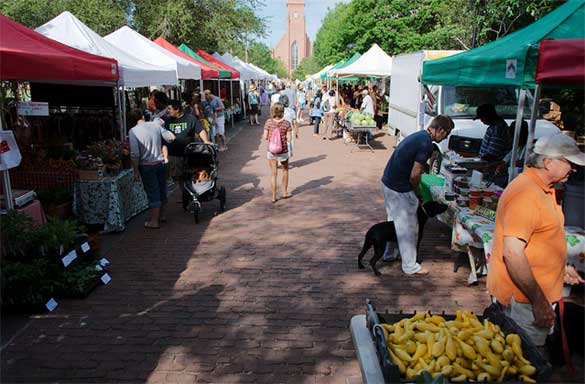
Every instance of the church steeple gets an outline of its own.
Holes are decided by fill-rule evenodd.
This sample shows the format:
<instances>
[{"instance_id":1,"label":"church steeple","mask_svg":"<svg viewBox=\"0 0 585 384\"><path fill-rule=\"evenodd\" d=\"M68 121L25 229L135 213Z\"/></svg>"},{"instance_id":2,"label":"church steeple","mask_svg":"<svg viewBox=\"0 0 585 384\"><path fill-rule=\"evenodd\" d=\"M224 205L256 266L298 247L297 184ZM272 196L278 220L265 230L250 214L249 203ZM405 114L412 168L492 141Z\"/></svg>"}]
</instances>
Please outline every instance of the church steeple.
<instances>
[{"instance_id":1,"label":"church steeple","mask_svg":"<svg viewBox=\"0 0 585 384\"><path fill-rule=\"evenodd\" d=\"M289 74L294 70L303 59L311 54L311 44L306 33L306 27L304 11L305 11L305 4L304 0L287 0L287 9L286 30L285 34L281 39L273 51L273 56L283 61Z\"/></svg>"}]
</instances>

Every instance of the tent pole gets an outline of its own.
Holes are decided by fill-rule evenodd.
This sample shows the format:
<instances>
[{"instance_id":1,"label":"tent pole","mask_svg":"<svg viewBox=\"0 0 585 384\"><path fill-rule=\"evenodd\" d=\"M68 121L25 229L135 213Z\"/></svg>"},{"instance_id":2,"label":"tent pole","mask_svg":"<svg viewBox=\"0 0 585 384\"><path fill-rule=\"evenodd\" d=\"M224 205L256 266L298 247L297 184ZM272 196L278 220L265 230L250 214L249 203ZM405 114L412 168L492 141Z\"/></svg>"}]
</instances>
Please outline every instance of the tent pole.
<instances>
[{"instance_id":1,"label":"tent pole","mask_svg":"<svg viewBox=\"0 0 585 384\"><path fill-rule=\"evenodd\" d=\"M123 134L122 141L124 141L127 135L128 127L127 128L126 109L126 90L124 86L122 88L122 95L121 93L122 101L122 105L123 125Z\"/></svg>"},{"instance_id":2,"label":"tent pole","mask_svg":"<svg viewBox=\"0 0 585 384\"><path fill-rule=\"evenodd\" d=\"M233 130L234 126L234 109L233 90L233 80L230 80L229 85L230 83L230 104L232 108L231 121L231 127Z\"/></svg>"},{"instance_id":3,"label":"tent pole","mask_svg":"<svg viewBox=\"0 0 585 384\"><path fill-rule=\"evenodd\" d=\"M241 80L240 81L240 92L241 104L244 120L247 116L247 113L245 105L245 81Z\"/></svg>"},{"instance_id":4,"label":"tent pole","mask_svg":"<svg viewBox=\"0 0 585 384\"><path fill-rule=\"evenodd\" d=\"M201 100L203 103L204 99L204 88L203 79L201 78L199 79L200 93Z\"/></svg>"},{"instance_id":5,"label":"tent pole","mask_svg":"<svg viewBox=\"0 0 585 384\"><path fill-rule=\"evenodd\" d=\"M535 90L534 98L533 103L531 114L531 118L529 123L528 136L526 146L524 161L524 167L526 167L526 160L533 149L535 132L535 128L538 111L541 91L541 85L537 83Z\"/></svg>"},{"instance_id":6,"label":"tent pole","mask_svg":"<svg viewBox=\"0 0 585 384\"><path fill-rule=\"evenodd\" d=\"M512 152L509 169L509 175L508 184L515 178L516 174L516 164L518 156L517 151L518 150L519 138L521 130L521 124L523 117L523 113L526 96L526 89L520 89L518 107L516 116Z\"/></svg>"}]
</instances>

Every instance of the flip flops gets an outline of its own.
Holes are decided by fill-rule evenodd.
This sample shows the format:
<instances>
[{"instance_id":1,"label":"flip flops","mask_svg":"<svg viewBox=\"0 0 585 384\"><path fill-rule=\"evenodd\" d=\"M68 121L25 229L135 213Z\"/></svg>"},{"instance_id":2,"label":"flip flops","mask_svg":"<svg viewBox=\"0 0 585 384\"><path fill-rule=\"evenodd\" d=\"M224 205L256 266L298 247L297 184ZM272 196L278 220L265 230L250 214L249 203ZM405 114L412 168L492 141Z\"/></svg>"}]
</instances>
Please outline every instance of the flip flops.
<instances>
[{"instance_id":1,"label":"flip flops","mask_svg":"<svg viewBox=\"0 0 585 384\"><path fill-rule=\"evenodd\" d=\"M283 195L282 198L283 199L287 199L293 196L291 195L293 194L285 194L287 195Z\"/></svg>"},{"instance_id":2,"label":"flip flops","mask_svg":"<svg viewBox=\"0 0 585 384\"><path fill-rule=\"evenodd\" d=\"M146 221L144 224L144 228L151 229L160 229L160 225L158 225L154 224L149 221Z\"/></svg>"}]
</instances>

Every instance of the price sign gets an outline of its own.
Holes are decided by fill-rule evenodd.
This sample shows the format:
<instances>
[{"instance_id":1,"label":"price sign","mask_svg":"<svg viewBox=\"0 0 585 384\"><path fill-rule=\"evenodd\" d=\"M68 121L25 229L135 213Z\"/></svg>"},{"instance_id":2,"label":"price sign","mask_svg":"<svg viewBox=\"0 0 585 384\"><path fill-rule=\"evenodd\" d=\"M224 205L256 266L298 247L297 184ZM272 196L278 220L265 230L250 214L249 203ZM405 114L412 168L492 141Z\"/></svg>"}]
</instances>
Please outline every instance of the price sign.
<instances>
[{"instance_id":1,"label":"price sign","mask_svg":"<svg viewBox=\"0 0 585 384\"><path fill-rule=\"evenodd\" d=\"M48 310L52 312L58 305L58 303L53 299L55 298L51 298L45 305Z\"/></svg>"},{"instance_id":2,"label":"price sign","mask_svg":"<svg viewBox=\"0 0 585 384\"><path fill-rule=\"evenodd\" d=\"M482 206L478 206L475 210L475 213L480 216L485 218L491 221L495 221L496 213L496 212L492 210Z\"/></svg>"},{"instance_id":3,"label":"price sign","mask_svg":"<svg viewBox=\"0 0 585 384\"><path fill-rule=\"evenodd\" d=\"M82 249L83 253L87 253L90 249L90 247L88 243L89 242L84 242L81 246L81 251Z\"/></svg>"},{"instance_id":4,"label":"price sign","mask_svg":"<svg viewBox=\"0 0 585 384\"><path fill-rule=\"evenodd\" d=\"M75 250L69 252L66 256L62 258L62 262L65 267L66 267L71 264L71 262L77 258L77 254Z\"/></svg>"}]
</instances>

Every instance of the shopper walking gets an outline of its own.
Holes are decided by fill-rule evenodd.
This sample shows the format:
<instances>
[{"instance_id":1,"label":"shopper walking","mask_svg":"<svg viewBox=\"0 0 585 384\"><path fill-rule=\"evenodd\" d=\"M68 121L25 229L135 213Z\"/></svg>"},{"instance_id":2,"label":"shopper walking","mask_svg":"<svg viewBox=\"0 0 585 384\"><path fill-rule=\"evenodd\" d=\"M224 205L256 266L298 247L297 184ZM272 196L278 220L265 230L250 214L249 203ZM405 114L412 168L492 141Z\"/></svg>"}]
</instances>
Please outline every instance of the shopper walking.
<instances>
[{"instance_id":1,"label":"shopper walking","mask_svg":"<svg viewBox=\"0 0 585 384\"><path fill-rule=\"evenodd\" d=\"M566 265L566 244L563 212L556 200L556 192L552 185L566 182L570 174L575 171L577 165L585 166L585 156L571 137L559 133L555 135L542 137L535 143L534 152L527 157L527 169L508 185L499 201L496 216L493 249L487 281L489 293L504 306L506 315L514 320L536 346L544 346L548 334L555 321L555 314L552 304L562 299L563 284L581 284L585 282L577 273L574 267Z\"/></svg>"},{"instance_id":2,"label":"shopper walking","mask_svg":"<svg viewBox=\"0 0 585 384\"><path fill-rule=\"evenodd\" d=\"M172 143L175 139L175 135L154 122L146 122L143 113L138 109L132 109L128 116L128 122L132 127L129 132L130 156L131 156L134 173L134 177L136 181L141 181L148 198L150 211L150 219L144 223L144 227L155 229L160 228L160 223L165 221L164 208L167 202L166 166L163 161L162 146L162 140Z\"/></svg>"},{"instance_id":3,"label":"shopper walking","mask_svg":"<svg viewBox=\"0 0 585 384\"><path fill-rule=\"evenodd\" d=\"M297 111L296 120L300 123L304 122L303 121L303 116L306 106L307 95L303 87L301 86L300 86L297 93Z\"/></svg>"},{"instance_id":4,"label":"shopper walking","mask_svg":"<svg viewBox=\"0 0 585 384\"><path fill-rule=\"evenodd\" d=\"M204 91L205 98L208 102L214 113L214 136L212 139L215 143L219 145L219 150L223 151L227 150L227 143L225 135L225 107L223 103L219 97L215 95L208 89ZM218 143L221 141L222 144Z\"/></svg>"},{"instance_id":5,"label":"shopper walking","mask_svg":"<svg viewBox=\"0 0 585 384\"><path fill-rule=\"evenodd\" d=\"M418 227L417 212L420 194L419 189L422 174L426 168L426 164L433 151L433 141L438 143L449 135L454 126L452 119L445 115L439 115L432 120L428 129L411 134L404 139L395 149L385 168L381 181L387 215L387 221L395 221L396 236L402 260L402 271L407 274L428 274L428 270L424 269L416 262L417 254L417 241ZM390 251L388 246L383 258L389 261L388 255Z\"/></svg>"},{"instance_id":6,"label":"shopper walking","mask_svg":"<svg viewBox=\"0 0 585 384\"><path fill-rule=\"evenodd\" d=\"M315 93L315 97L311 108L311 112L310 114L314 124L313 131L314 136L319 136L319 128L323 115L323 111L321 107L321 102L322 94L320 90Z\"/></svg>"},{"instance_id":7,"label":"shopper walking","mask_svg":"<svg viewBox=\"0 0 585 384\"><path fill-rule=\"evenodd\" d=\"M249 116L250 125L260 125L258 118L259 106L259 102L260 100L258 92L255 85L252 84L248 93L248 102L250 107Z\"/></svg>"},{"instance_id":8,"label":"shopper walking","mask_svg":"<svg viewBox=\"0 0 585 384\"><path fill-rule=\"evenodd\" d=\"M293 157L293 153L294 141L299 138L299 132L298 123L294 109L290 107L289 99L288 99L287 95L282 95L280 98L280 103L285 107L284 114L284 120L288 121L291 125L292 129L291 137L288 143L289 158Z\"/></svg>"},{"instance_id":9,"label":"shopper walking","mask_svg":"<svg viewBox=\"0 0 585 384\"><path fill-rule=\"evenodd\" d=\"M272 153L268 145L267 157L271 173L271 187L272 203L277 202L277 166L280 162L283 171L282 184L282 199L289 198L288 189L289 174L288 165L289 160L288 146L291 136L291 126L289 122L284 119L284 106L280 103L275 103L271 108L271 117L265 122L263 139L267 141L271 140L277 129L280 135L281 143L280 149L278 153Z\"/></svg>"}]
</instances>

